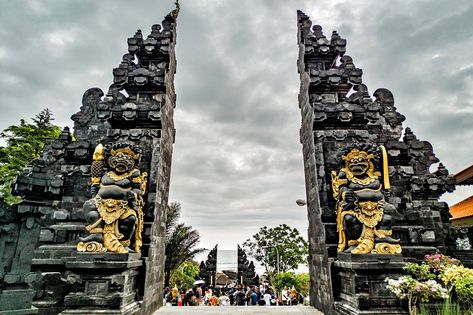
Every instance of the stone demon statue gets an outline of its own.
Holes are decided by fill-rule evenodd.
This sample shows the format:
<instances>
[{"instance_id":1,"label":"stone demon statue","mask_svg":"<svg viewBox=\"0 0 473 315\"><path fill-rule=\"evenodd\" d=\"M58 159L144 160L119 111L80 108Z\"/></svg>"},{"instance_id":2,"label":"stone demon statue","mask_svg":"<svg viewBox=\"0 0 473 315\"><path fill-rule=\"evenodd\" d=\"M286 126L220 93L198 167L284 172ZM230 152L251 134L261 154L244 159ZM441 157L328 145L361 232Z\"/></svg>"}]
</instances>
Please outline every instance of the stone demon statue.
<instances>
[{"instance_id":1,"label":"stone demon statue","mask_svg":"<svg viewBox=\"0 0 473 315\"><path fill-rule=\"evenodd\" d=\"M337 228L339 235L338 252L346 252L356 254L365 254L369 253L382 254L401 254L401 248L399 241L391 237L392 233L391 228L393 219L398 213L394 206L386 201L384 195L390 187L389 181L387 156L386 149L382 146L378 147L368 144L355 144L342 152L341 161L341 168L338 172L332 171L332 183L333 195L337 202ZM375 165L382 165L383 177L380 171L375 169Z\"/></svg>"},{"instance_id":2,"label":"stone demon statue","mask_svg":"<svg viewBox=\"0 0 473 315\"><path fill-rule=\"evenodd\" d=\"M85 228L91 235L81 239L77 246L78 251L87 252L105 252L126 253L130 251L131 237L135 235L135 252L141 252L142 240L141 236L143 228L143 196L146 189L147 179L147 173L141 173L139 169L135 168L135 164L140 158L139 150L130 144L116 143L106 149L100 144L95 148L92 165L92 180L91 189L93 198L85 202L83 207L86 220L89 225Z\"/></svg>"}]
</instances>

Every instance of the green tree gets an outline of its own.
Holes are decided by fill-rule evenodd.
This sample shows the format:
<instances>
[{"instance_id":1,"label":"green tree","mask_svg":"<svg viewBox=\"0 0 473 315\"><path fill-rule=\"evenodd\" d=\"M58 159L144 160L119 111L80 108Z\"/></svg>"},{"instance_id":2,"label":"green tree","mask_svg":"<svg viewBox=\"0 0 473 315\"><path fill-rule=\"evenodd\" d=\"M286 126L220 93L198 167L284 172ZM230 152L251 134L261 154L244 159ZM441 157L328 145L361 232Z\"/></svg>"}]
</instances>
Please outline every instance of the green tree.
<instances>
[{"instance_id":1,"label":"green tree","mask_svg":"<svg viewBox=\"0 0 473 315\"><path fill-rule=\"evenodd\" d=\"M6 143L6 146L0 146L0 198L9 204L18 203L22 199L11 195L11 183L32 160L39 157L43 151L45 145L52 141L57 139L61 133L61 128L53 124L53 115L49 109L44 109L32 119L33 123L28 123L22 118L19 125L13 125L3 130L0 136Z\"/></svg>"},{"instance_id":2,"label":"green tree","mask_svg":"<svg viewBox=\"0 0 473 315\"><path fill-rule=\"evenodd\" d=\"M310 277L308 273L297 274L293 272L285 272L274 275L272 283L277 291L281 291L285 287L289 289L294 286L297 291L302 293L302 295L307 296L309 292L310 284Z\"/></svg>"},{"instance_id":3,"label":"green tree","mask_svg":"<svg viewBox=\"0 0 473 315\"><path fill-rule=\"evenodd\" d=\"M296 228L292 228L285 224L281 224L275 228L262 227L258 233L252 236L252 239L247 239L243 244L243 248L247 254L262 264L268 274L272 274L277 271L284 272L295 269L301 264L307 264L308 248L307 243ZM279 259L279 268L277 266Z\"/></svg>"},{"instance_id":4,"label":"green tree","mask_svg":"<svg viewBox=\"0 0 473 315\"><path fill-rule=\"evenodd\" d=\"M183 263L176 269L172 273L169 284L171 288L175 286L175 285L179 288L183 287L188 288L192 287L196 277L200 273L199 265L194 261L188 260Z\"/></svg>"},{"instance_id":5,"label":"green tree","mask_svg":"<svg viewBox=\"0 0 473 315\"><path fill-rule=\"evenodd\" d=\"M179 223L179 219L181 211L181 205L175 201L169 205L166 217L166 236L165 253L166 257L165 262L164 286L169 286L172 273L186 261L190 260L199 253L206 249L201 248L196 248L200 240L200 236L197 230L193 229L192 226L185 225L184 223Z\"/></svg>"}]
</instances>

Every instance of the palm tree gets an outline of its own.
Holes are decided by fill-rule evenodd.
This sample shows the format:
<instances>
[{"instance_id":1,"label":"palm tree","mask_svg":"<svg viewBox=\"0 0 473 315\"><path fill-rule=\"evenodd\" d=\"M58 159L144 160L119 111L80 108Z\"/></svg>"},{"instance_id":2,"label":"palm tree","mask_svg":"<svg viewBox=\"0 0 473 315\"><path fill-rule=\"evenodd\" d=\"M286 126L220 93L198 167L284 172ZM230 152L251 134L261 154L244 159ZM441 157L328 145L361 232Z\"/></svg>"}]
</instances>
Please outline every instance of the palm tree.
<instances>
[{"instance_id":1,"label":"palm tree","mask_svg":"<svg viewBox=\"0 0 473 315\"><path fill-rule=\"evenodd\" d=\"M166 219L166 236L165 253L166 257L165 262L165 268L164 287L169 286L170 279L173 272L175 270L184 262L193 258L197 254L205 250L202 248L196 248L200 240L200 236L197 230L193 229L192 226L188 226L183 223L178 223L182 206L176 202L172 202L168 207Z\"/></svg>"}]
</instances>

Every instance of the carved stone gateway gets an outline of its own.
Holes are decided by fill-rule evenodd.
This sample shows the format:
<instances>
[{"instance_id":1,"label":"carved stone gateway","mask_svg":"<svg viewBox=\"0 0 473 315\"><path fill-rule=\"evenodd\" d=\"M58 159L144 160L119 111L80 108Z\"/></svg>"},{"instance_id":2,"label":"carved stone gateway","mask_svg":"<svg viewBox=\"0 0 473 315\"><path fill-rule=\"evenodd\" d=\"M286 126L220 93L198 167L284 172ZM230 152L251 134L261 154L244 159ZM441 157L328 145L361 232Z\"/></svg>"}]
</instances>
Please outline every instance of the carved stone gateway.
<instances>
[{"instance_id":1,"label":"carved stone gateway","mask_svg":"<svg viewBox=\"0 0 473 315\"><path fill-rule=\"evenodd\" d=\"M200 269L199 278L205 281L206 285L215 285L216 283L217 261L218 243L213 249L209 251L206 261L201 261L200 265Z\"/></svg>"},{"instance_id":2,"label":"carved stone gateway","mask_svg":"<svg viewBox=\"0 0 473 315\"><path fill-rule=\"evenodd\" d=\"M335 30L328 39L319 25L314 25L302 11L297 12L299 54L298 67L301 82L299 101L302 117L302 124L300 132L304 161L309 228L309 270L311 277L310 301L312 305L328 314L405 314L397 299L386 290L385 277L400 274L406 261L422 258L424 254L439 250L444 252L455 245L449 236L448 205L438 200L444 192L454 190L454 180L441 163L435 172L429 171L430 166L438 161L429 142L418 140L408 127L403 134L402 123L406 118L395 110L393 94L385 88L376 89L372 98L362 80L362 70L356 67L351 57L345 55L346 42Z\"/></svg>"},{"instance_id":3,"label":"carved stone gateway","mask_svg":"<svg viewBox=\"0 0 473 315\"><path fill-rule=\"evenodd\" d=\"M244 250L237 244L237 273L238 277L237 282L243 285L259 285L259 277L255 271L255 267L253 261L249 261L247 256Z\"/></svg>"},{"instance_id":4,"label":"carved stone gateway","mask_svg":"<svg viewBox=\"0 0 473 315\"><path fill-rule=\"evenodd\" d=\"M173 115L176 99L174 87L177 8L164 18L162 25L154 25L146 38L139 29L128 41L128 51L117 68L113 69L113 83L105 95L98 87L87 90L84 94L80 111L72 116L74 123L74 138L66 127L60 138L46 147L44 154L19 176L15 182L14 193L22 196L24 201L6 212L0 209L0 224L6 222L10 228L0 233L0 249L6 247L7 251L0 251L1 256L0 285L0 311L23 308L22 312L45 314L151 314L162 305L164 262L164 220L167 207L172 153L175 134ZM8 272L4 277L3 270Z\"/></svg>"}]
</instances>

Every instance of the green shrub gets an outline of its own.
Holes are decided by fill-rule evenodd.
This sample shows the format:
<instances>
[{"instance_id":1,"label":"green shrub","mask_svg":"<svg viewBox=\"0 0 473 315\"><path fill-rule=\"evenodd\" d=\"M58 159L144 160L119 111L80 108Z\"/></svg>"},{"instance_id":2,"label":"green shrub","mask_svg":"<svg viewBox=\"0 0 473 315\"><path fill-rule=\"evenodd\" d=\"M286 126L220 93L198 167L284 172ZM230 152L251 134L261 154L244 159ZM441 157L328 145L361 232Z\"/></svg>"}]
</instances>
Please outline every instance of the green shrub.
<instances>
[{"instance_id":1,"label":"green shrub","mask_svg":"<svg viewBox=\"0 0 473 315\"><path fill-rule=\"evenodd\" d=\"M464 303L470 306L473 305L473 275L469 275L467 274L468 275L461 276L457 279L454 281L454 285L455 291L459 300L463 303Z\"/></svg>"}]
</instances>

